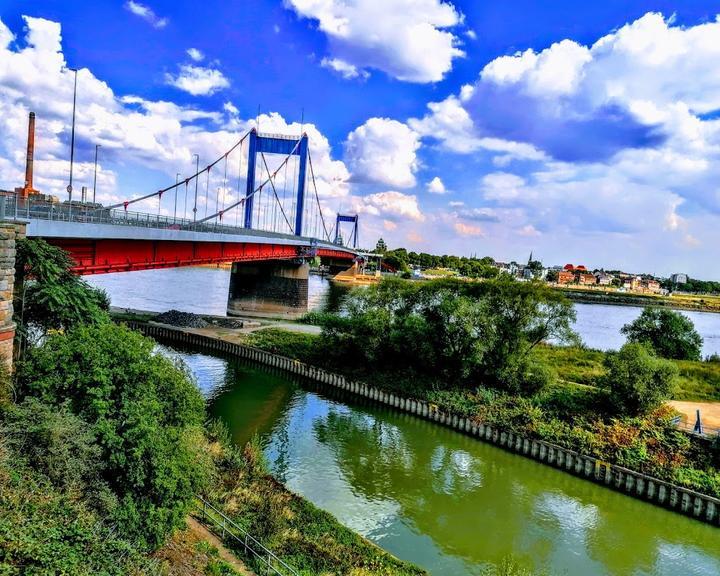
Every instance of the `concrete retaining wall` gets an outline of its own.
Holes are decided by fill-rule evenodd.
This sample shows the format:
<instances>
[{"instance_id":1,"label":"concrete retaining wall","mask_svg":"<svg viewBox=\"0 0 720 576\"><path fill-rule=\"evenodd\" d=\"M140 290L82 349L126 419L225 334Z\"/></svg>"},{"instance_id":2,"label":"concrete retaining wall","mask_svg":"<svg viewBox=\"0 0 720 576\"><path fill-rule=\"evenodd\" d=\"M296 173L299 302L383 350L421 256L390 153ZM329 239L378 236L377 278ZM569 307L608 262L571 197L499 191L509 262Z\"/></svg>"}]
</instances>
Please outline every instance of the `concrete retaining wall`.
<instances>
[{"instance_id":1,"label":"concrete retaining wall","mask_svg":"<svg viewBox=\"0 0 720 576\"><path fill-rule=\"evenodd\" d=\"M421 400L405 398L312 366L258 349L161 325L127 322L129 326L151 337L232 355L254 362L260 363L333 388L355 394L374 402L392 407L438 423L575 475L591 480L632 496L689 516L716 526L720 526L720 500L619 466L608 463L544 441L527 438L510 431L498 429L452 414L443 413L434 405Z\"/></svg>"}]
</instances>

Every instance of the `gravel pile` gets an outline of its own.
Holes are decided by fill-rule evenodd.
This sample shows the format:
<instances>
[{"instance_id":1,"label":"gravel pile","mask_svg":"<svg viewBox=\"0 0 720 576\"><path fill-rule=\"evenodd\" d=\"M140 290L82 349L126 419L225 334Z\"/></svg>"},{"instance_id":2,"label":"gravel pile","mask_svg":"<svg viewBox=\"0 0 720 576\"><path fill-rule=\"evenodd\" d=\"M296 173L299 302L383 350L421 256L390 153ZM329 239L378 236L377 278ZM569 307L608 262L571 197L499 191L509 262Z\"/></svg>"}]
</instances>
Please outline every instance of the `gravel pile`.
<instances>
[{"instance_id":1,"label":"gravel pile","mask_svg":"<svg viewBox=\"0 0 720 576\"><path fill-rule=\"evenodd\" d=\"M171 310L158 315L154 319L154 321L161 323L179 327L196 328L203 328L209 325L207 321L200 316L196 314L175 310Z\"/></svg>"},{"instance_id":2,"label":"gravel pile","mask_svg":"<svg viewBox=\"0 0 720 576\"><path fill-rule=\"evenodd\" d=\"M241 329L245 327L246 323L244 320L228 318L214 318L212 317L207 319L208 322L213 325L218 327L234 329Z\"/></svg>"}]
</instances>

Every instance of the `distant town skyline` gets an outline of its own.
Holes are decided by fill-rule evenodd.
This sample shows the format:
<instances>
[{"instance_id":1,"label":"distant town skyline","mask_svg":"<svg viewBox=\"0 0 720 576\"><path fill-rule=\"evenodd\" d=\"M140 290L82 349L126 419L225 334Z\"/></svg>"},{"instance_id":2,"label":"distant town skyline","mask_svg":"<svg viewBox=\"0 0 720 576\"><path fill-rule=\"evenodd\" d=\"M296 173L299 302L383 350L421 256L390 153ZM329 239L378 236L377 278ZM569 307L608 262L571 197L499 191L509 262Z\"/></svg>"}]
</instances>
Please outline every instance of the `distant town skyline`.
<instances>
[{"instance_id":1,"label":"distant town skyline","mask_svg":"<svg viewBox=\"0 0 720 576\"><path fill-rule=\"evenodd\" d=\"M371 245L382 235L389 246L430 253L483 254L507 262L533 250L546 264L587 263L602 268L720 280L720 268L715 264L720 235L720 6L711 2L606 2L588 6L561 0L549 6L527 0L502 3L433 0L374 2L249 0L241 5L211 0L189 7L168 1L122 0L84 5L39 0L31 4L10 0L0 10L0 189L23 186L28 112L36 112L35 189L66 199L73 83L70 67L79 69L74 185L93 187L95 145L99 146L97 185L99 202L113 202L152 191L191 171L196 153L203 163L220 154L240 133L259 123L261 132L309 132L323 206L332 218L335 210L360 213L361 243Z\"/></svg>"}]
</instances>

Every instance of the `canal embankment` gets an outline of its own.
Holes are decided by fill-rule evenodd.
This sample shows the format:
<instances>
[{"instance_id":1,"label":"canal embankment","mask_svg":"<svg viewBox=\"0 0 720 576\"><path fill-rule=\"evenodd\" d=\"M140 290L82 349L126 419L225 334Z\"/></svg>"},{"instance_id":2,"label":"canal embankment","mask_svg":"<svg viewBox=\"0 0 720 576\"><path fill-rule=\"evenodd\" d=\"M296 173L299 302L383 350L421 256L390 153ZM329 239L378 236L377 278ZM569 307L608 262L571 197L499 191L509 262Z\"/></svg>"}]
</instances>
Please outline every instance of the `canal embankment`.
<instances>
[{"instance_id":1,"label":"canal embankment","mask_svg":"<svg viewBox=\"0 0 720 576\"><path fill-rule=\"evenodd\" d=\"M231 340L218 335L200 334L195 330L152 324L130 322L131 326L154 338L233 356L261 364L368 400L442 425L576 476L586 479L631 496L716 526L720 525L720 499L657 477L619 465L573 449L525 435L506 427L484 423L459 412L443 409L435 403L390 391L284 356L248 346L235 339Z\"/></svg>"}]
</instances>

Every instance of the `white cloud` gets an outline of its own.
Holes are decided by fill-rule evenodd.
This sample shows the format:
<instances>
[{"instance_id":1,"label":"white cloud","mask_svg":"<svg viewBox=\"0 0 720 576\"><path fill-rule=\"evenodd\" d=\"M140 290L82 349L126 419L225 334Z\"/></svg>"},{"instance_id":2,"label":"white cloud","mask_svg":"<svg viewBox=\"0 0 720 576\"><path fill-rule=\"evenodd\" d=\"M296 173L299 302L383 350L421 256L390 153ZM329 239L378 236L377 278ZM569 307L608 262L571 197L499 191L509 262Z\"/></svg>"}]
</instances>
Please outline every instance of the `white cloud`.
<instances>
[{"instance_id":1,"label":"white cloud","mask_svg":"<svg viewBox=\"0 0 720 576\"><path fill-rule=\"evenodd\" d=\"M190 94L195 96L202 95L204 96L211 95L220 90L229 87L230 83L228 79L224 76L222 72L216 69L190 65L181 65L179 73L176 76L166 72L165 79L166 84L173 86Z\"/></svg>"},{"instance_id":2,"label":"white cloud","mask_svg":"<svg viewBox=\"0 0 720 576\"><path fill-rule=\"evenodd\" d=\"M431 181L427 183L427 188L430 193L435 194L441 195L447 193L446 187L440 178L436 176Z\"/></svg>"},{"instance_id":3,"label":"white cloud","mask_svg":"<svg viewBox=\"0 0 720 576\"><path fill-rule=\"evenodd\" d=\"M452 208L455 208L464 206L466 202L462 201L451 201L447 204Z\"/></svg>"},{"instance_id":4,"label":"white cloud","mask_svg":"<svg viewBox=\"0 0 720 576\"><path fill-rule=\"evenodd\" d=\"M378 216L391 221L407 219L420 222L425 220L425 215L421 212L416 196L406 194L396 191L388 191L360 197L356 196L352 197L353 206L353 210L359 214L365 214L373 216Z\"/></svg>"},{"instance_id":5,"label":"white cloud","mask_svg":"<svg viewBox=\"0 0 720 576\"><path fill-rule=\"evenodd\" d=\"M346 79L352 79L360 77L364 79L368 77L369 73L364 70L359 70L355 65L338 58L323 58L321 62L321 66L332 70L339 74Z\"/></svg>"},{"instance_id":6,"label":"white cloud","mask_svg":"<svg viewBox=\"0 0 720 576\"><path fill-rule=\"evenodd\" d=\"M196 62L200 62L204 60L205 56L203 52L196 48L189 48L187 51L188 56L194 61Z\"/></svg>"},{"instance_id":7,"label":"white cloud","mask_svg":"<svg viewBox=\"0 0 720 576\"><path fill-rule=\"evenodd\" d=\"M472 86L464 85L458 98L452 95L440 102L432 102L428 104L428 113L421 119L412 118L408 120L408 126L423 137L440 141L445 149L459 153L468 153L480 150L485 150L503 153L501 164L506 164L515 159L532 160L541 160L547 157L530 144L489 137L482 137L475 127L473 120L462 104L471 98L474 91Z\"/></svg>"},{"instance_id":8,"label":"white cloud","mask_svg":"<svg viewBox=\"0 0 720 576\"><path fill-rule=\"evenodd\" d=\"M255 125L255 119L240 119L236 106L228 102L223 107L225 111L209 111L165 101L148 100L132 95L116 95L108 85L87 69L80 69L78 75L78 109L83 111L77 115L74 184L78 192L82 186L92 187L94 144L101 144L98 183L99 202L112 203L146 194L174 181L177 171L186 176L194 169L193 153L199 153L201 166L221 156L246 130ZM65 198L69 172L69 138L73 91L73 74L67 70L61 44L61 29L58 23L42 19L26 17L26 41L12 47L0 41L0 122L0 188L11 189L23 182L28 112L36 111L35 183L41 192ZM313 124L306 124L302 127L308 134L318 190L327 218L334 218L334 212L324 203L335 197L348 195L348 172L343 162L332 159L330 143ZM260 123L271 132L301 134L300 123L287 123L279 114L260 115ZM228 173L233 182L224 192L226 200L237 199L239 155L229 158ZM223 170L214 170L209 183L210 192L223 185ZM153 200L137 209L157 211L157 201ZM0 20L0 38L10 38L8 29ZM138 173L145 185L137 188ZM209 206L214 208L214 197Z\"/></svg>"},{"instance_id":9,"label":"white cloud","mask_svg":"<svg viewBox=\"0 0 720 576\"><path fill-rule=\"evenodd\" d=\"M164 17L160 17L148 6L133 0L129 0L124 5L125 9L144 20L153 26L154 28L161 29L166 27L168 23L168 19Z\"/></svg>"},{"instance_id":10,"label":"white cloud","mask_svg":"<svg viewBox=\"0 0 720 576\"><path fill-rule=\"evenodd\" d=\"M371 118L349 134L345 144L345 157L355 181L366 181L379 183L398 188L410 188L416 185L415 173L418 168L417 151L420 146L418 135L406 125L397 121L384 118Z\"/></svg>"},{"instance_id":11,"label":"white cloud","mask_svg":"<svg viewBox=\"0 0 720 576\"><path fill-rule=\"evenodd\" d=\"M451 68L453 60L464 55L460 47L460 39L449 30L462 23L463 17L452 4L439 0L396 0L392 2L331 0L286 0L286 4L302 17L316 21L319 29L328 36L331 59L342 61L359 69L372 68L380 70L399 80L423 83L440 81Z\"/></svg>"},{"instance_id":12,"label":"white cloud","mask_svg":"<svg viewBox=\"0 0 720 576\"><path fill-rule=\"evenodd\" d=\"M511 173L501 172L496 172L484 176L482 180L482 189L484 198L488 200L506 201L517 199L520 195L525 182L523 178Z\"/></svg>"},{"instance_id":13,"label":"white cloud","mask_svg":"<svg viewBox=\"0 0 720 576\"><path fill-rule=\"evenodd\" d=\"M484 231L481 227L476 225L468 224L461 222L456 222L454 225L454 229L457 234L464 237L484 236L485 235Z\"/></svg>"}]
</instances>

